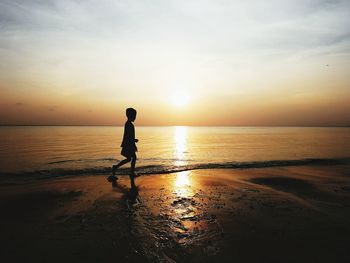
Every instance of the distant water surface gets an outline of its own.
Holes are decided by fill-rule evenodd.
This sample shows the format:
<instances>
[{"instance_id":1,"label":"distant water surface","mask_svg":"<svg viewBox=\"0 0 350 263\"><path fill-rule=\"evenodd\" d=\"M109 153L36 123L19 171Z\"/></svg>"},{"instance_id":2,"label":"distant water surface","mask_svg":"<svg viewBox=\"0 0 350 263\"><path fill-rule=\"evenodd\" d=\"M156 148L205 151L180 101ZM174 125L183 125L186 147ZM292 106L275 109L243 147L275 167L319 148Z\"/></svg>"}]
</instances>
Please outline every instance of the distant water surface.
<instances>
[{"instance_id":1,"label":"distant water surface","mask_svg":"<svg viewBox=\"0 0 350 263\"><path fill-rule=\"evenodd\" d=\"M248 167L251 162L268 163L275 161L302 160L310 158L315 159L333 159L350 157L350 128L258 127L187 127L183 126L169 127L136 127L136 135L139 140L138 147L138 160L137 164L139 172L163 172L186 168L224 167L234 164L245 163ZM12 173L34 173L40 171L57 175L108 172L111 165L122 158L120 154L120 145L124 127L93 127L39 126L35 127L23 126L0 128L0 170L1 174Z\"/></svg>"}]
</instances>

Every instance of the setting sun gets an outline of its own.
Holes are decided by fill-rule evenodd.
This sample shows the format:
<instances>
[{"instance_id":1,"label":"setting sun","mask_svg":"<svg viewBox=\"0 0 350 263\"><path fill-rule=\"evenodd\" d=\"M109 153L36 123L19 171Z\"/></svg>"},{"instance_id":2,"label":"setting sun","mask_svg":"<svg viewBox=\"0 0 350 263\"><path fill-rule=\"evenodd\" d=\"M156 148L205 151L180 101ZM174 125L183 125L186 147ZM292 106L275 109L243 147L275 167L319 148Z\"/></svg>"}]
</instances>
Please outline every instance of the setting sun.
<instances>
[{"instance_id":1,"label":"setting sun","mask_svg":"<svg viewBox=\"0 0 350 263\"><path fill-rule=\"evenodd\" d=\"M183 107L187 105L190 101L190 96L187 92L177 91L179 92L174 92L171 96L171 101L174 106L179 107Z\"/></svg>"}]
</instances>

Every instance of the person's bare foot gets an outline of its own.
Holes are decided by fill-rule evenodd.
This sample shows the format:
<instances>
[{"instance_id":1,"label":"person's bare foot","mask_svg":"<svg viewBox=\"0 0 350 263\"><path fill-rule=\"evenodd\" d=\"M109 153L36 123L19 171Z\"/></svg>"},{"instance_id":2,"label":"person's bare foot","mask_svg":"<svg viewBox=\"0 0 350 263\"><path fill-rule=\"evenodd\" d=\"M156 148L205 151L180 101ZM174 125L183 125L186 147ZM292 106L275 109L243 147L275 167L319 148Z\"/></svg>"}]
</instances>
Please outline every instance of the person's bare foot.
<instances>
[{"instance_id":1,"label":"person's bare foot","mask_svg":"<svg viewBox=\"0 0 350 263\"><path fill-rule=\"evenodd\" d=\"M110 182L114 183L113 182L113 181L117 181L118 179L119 178L113 175L109 175L111 176L107 177L107 181Z\"/></svg>"},{"instance_id":2,"label":"person's bare foot","mask_svg":"<svg viewBox=\"0 0 350 263\"><path fill-rule=\"evenodd\" d=\"M112 180L112 186L113 188L117 186L117 179L119 178L115 177L114 176L114 180Z\"/></svg>"},{"instance_id":3,"label":"person's bare foot","mask_svg":"<svg viewBox=\"0 0 350 263\"><path fill-rule=\"evenodd\" d=\"M117 183L118 177L111 175L107 178L108 182L111 182L113 188L116 187Z\"/></svg>"},{"instance_id":4,"label":"person's bare foot","mask_svg":"<svg viewBox=\"0 0 350 263\"><path fill-rule=\"evenodd\" d=\"M114 184L115 186L117 179L118 181L118 178L115 174L117 169L116 165L112 165L112 175L108 177L107 178L108 182L111 182L113 186Z\"/></svg>"}]
</instances>

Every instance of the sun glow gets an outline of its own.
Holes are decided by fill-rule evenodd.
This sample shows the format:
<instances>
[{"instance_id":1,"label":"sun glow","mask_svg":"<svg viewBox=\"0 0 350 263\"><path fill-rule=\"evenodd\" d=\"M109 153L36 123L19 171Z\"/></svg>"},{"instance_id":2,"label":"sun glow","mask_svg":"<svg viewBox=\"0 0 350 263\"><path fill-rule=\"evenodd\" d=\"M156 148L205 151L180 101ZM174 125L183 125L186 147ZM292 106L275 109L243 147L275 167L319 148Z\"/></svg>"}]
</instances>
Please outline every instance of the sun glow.
<instances>
[{"instance_id":1,"label":"sun glow","mask_svg":"<svg viewBox=\"0 0 350 263\"><path fill-rule=\"evenodd\" d=\"M180 108L186 106L190 101L191 97L189 93L182 91L175 91L171 96L171 101L173 105Z\"/></svg>"}]
</instances>

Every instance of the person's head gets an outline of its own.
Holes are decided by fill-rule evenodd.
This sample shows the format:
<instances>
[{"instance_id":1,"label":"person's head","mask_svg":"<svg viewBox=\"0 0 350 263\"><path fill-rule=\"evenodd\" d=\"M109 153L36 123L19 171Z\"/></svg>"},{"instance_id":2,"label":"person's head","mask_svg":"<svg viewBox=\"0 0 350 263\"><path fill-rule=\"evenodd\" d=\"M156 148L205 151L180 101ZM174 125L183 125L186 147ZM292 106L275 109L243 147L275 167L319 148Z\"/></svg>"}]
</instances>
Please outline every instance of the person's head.
<instances>
[{"instance_id":1,"label":"person's head","mask_svg":"<svg viewBox=\"0 0 350 263\"><path fill-rule=\"evenodd\" d=\"M137 111L135 109L131 108L127 108L126 111L126 115L129 121L133 122L134 121L135 121L137 113Z\"/></svg>"}]
</instances>

